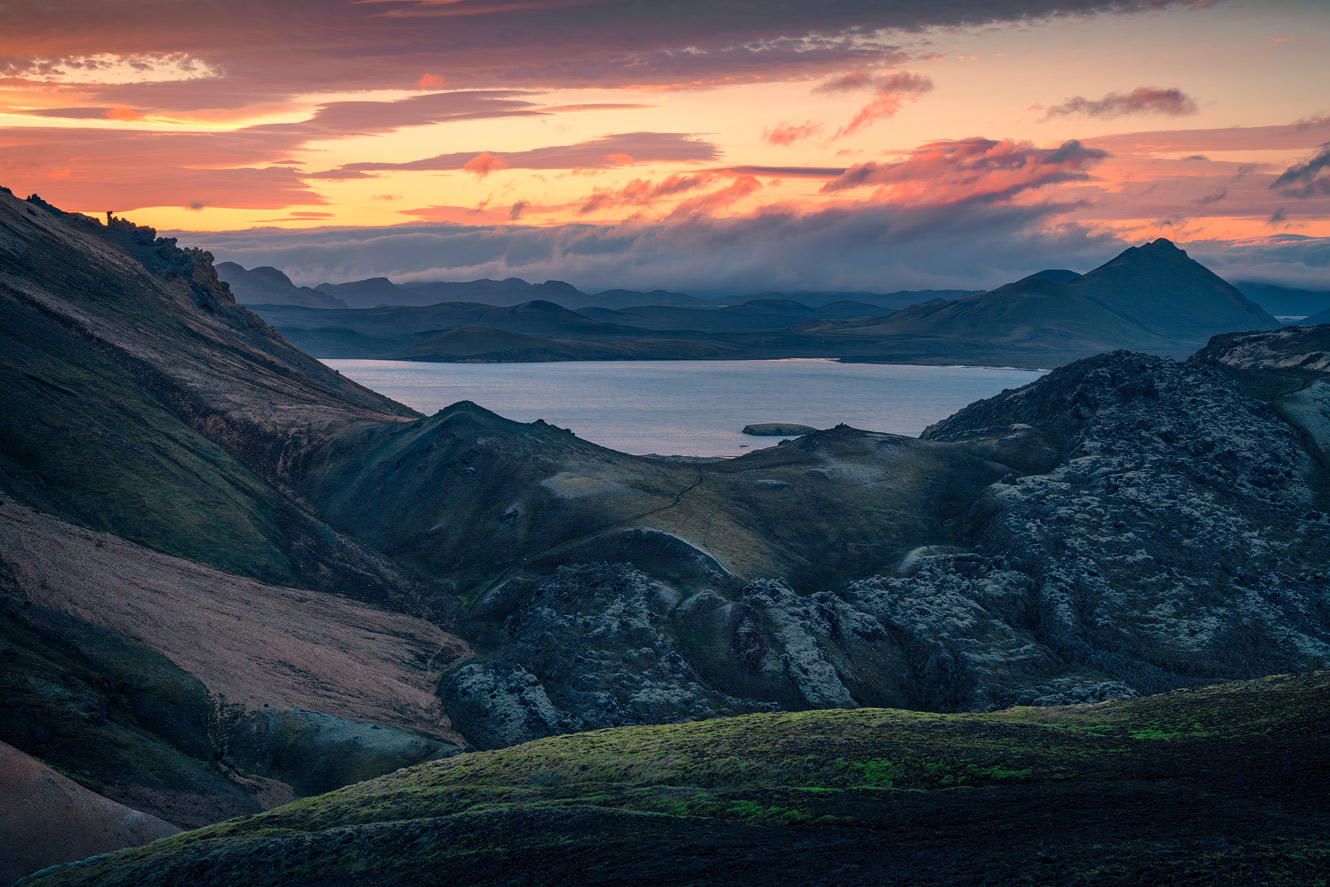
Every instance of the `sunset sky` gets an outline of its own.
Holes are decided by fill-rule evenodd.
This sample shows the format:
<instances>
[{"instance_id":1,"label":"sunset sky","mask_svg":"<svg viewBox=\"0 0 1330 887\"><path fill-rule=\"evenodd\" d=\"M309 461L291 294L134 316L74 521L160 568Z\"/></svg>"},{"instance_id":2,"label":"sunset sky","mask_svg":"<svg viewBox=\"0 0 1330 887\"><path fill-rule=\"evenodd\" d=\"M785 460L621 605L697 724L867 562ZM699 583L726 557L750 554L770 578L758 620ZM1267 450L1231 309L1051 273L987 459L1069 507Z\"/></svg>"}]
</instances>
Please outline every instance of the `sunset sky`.
<instances>
[{"instance_id":1,"label":"sunset sky","mask_svg":"<svg viewBox=\"0 0 1330 887\"><path fill-rule=\"evenodd\" d=\"M1168 236L1224 275L1330 290L1330 4L1324 0L1256 2L1098 2L1094 0L811 0L641 2L637 0L53 0L0 2L0 184L68 209L128 216L250 267L275 264L303 284L386 275L394 279L559 278L589 291L617 286L708 293L785 289L860 290L991 286L1050 265L1085 271L1132 243Z\"/></svg>"}]
</instances>

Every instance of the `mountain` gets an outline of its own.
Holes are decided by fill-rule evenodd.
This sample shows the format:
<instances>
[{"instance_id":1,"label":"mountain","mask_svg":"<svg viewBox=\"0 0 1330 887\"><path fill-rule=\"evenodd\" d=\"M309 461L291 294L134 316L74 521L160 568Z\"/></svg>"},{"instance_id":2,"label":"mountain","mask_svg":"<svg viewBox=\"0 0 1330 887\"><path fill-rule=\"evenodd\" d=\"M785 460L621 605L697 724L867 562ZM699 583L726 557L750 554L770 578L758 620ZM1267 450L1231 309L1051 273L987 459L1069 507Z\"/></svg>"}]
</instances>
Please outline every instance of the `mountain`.
<instances>
[{"instance_id":1,"label":"mountain","mask_svg":"<svg viewBox=\"0 0 1330 887\"><path fill-rule=\"evenodd\" d=\"M1095 270L1064 283L1036 276L988 292L937 304L910 306L877 323L831 321L807 326L802 331L827 339L878 339L884 346L950 355L955 359L1037 359L1042 356L1052 364L1076 356L1124 348L1183 355L1201 346L1213 335L1236 330L1276 328L1279 322L1165 239L1130 249Z\"/></svg>"},{"instance_id":2,"label":"mountain","mask_svg":"<svg viewBox=\"0 0 1330 887\"><path fill-rule=\"evenodd\" d=\"M604 322L644 329L677 331L742 332L778 331L811 319L886 316L891 310L860 302L839 301L815 308L796 301L783 299L752 299L741 304L721 307L668 307L652 306L614 310L583 308L579 312Z\"/></svg>"},{"instance_id":3,"label":"mountain","mask_svg":"<svg viewBox=\"0 0 1330 887\"><path fill-rule=\"evenodd\" d=\"M435 304L443 302L460 302L479 303L499 307L511 307L533 301L547 301L566 308L573 308L594 302L594 298L565 282L550 280L537 284L531 284L519 278L510 278L500 281L484 279L466 282L417 282L404 284L399 288L411 295L411 299L401 299L393 303L385 302L381 304ZM372 307L367 305L357 305L353 307Z\"/></svg>"},{"instance_id":4,"label":"mountain","mask_svg":"<svg viewBox=\"0 0 1330 887\"><path fill-rule=\"evenodd\" d=\"M394 305L423 305L431 303L425 296L402 289L384 276L362 280L337 284L325 283L317 285L316 290L353 308L372 308Z\"/></svg>"},{"instance_id":5,"label":"mountain","mask_svg":"<svg viewBox=\"0 0 1330 887\"><path fill-rule=\"evenodd\" d=\"M346 302L322 292L306 287L296 287L282 271L269 266L258 267L251 270L232 262L222 262L215 265L219 279L228 284L236 302L243 305L264 304L292 305L313 308L347 308Z\"/></svg>"},{"instance_id":6,"label":"mountain","mask_svg":"<svg viewBox=\"0 0 1330 887\"><path fill-rule=\"evenodd\" d=\"M1094 705L947 716L879 709L755 715L682 725L636 727L542 740L501 752L480 752L417 767L254 817L40 874L30 887L118 884L274 885L613 884L671 885L746 882L799 885L1085 883L1112 885L1183 883L1222 885L1319 883L1330 858L1327 755L1330 751L1330 676L1323 672Z\"/></svg>"},{"instance_id":7,"label":"mountain","mask_svg":"<svg viewBox=\"0 0 1330 887\"><path fill-rule=\"evenodd\" d=\"M1248 298L1273 315L1281 317L1308 317L1312 315L1330 313L1330 291L1293 288L1274 284L1246 281L1233 281L1233 285Z\"/></svg>"},{"instance_id":8,"label":"mountain","mask_svg":"<svg viewBox=\"0 0 1330 887\"><path fill-rule=\"evenodd\" d=\"M887 293L879 293L860 291L822 291L764 292L726 300L733 303L751 300L785 300L798 302L816 308L836 302L850 302L872 305L878 308L897 310L911 305L955 299L974 294L967 290L923 290L919 291L898 291Z\"/></svg>"},{"instance_id":9,"label":"mountain","mask_svg":"<svg viewBox=\"0 0 1330 887\"><path fill-rule=\"evenodd\" d=\"M1330 323L1330 308L1317 314L1307 317L1297 323L1301 325L1308 325L1325 324Z\"/></svg>"},{"instance_id":10,"label":"mountain","mask_svg":"<svg viewBox=\"0 0 1330 887\"><path fill-rule=\"evenodd\" d=\"M600 291L579 304L566 306L580 311L586 308L613 310L651 306L694 307L705 305L703 301L689 295L657 289L649 292L643 292L620 289Z\"/></svg>"},{"instance_id":11,"label":"mountain","mask_svg":"<svg viewBox=\"0 0 1330 887\"><path fill-rule=\"evenodd\" d=\"M1046 798L1142 784L1135 762L1117 780L1099 766L1161 737L1196 739L1219 756L1206 759L1185 742L1156 774L1199 760L1186 778L1212 798L1240 761L1269 755L1269 734L1221 750L1212 724L1235 722L1224 714L1128 700L1160 691L1330 667L1330 617L1324 605L1330 526L1330 399L1317 326L1224 335L1187 361L1116 351L1069 363L1025 387L971 405L914 439L848 428L825 429L734 459L692 462L615 453L544 422L515 423L466 402L425 417L356 385L308 356L229 297L208 257L119 219L106 224L0 191L0 741L72 774L110 800L184 828L216 822L424 762L455 758L466 789L449 787L447 803L473 797L475 767L529 759L525 750L484 757L465 748L500 748L573 731L662 724L643 766L670 737L719 735L676 723L743 714L773 716L780 742L811 740L782 761L816 757L841 774L863 773L928 791L980 776L1013 788L1031 766L873 746L842 750L825 717L877 725L875 707L911 709L898 723L975 725L989 739L1031 713L947 719L925 714L1110 701L1131 727L1103 757L1057 757L1048 796L989 795L1012 802L1009 833L1036 836L1083 805L1079 795L1040 818ZM471 304L351 311L269 306L281 315L366 317L369 330L391 333L408 317L425 340L437 320L484 317L580 337L542 340L605 349L730 340L631 331L537 301L507 308ZM858 815L831 792L804 808L805 788L864 788L816 773L767 793L749 782L716 809L751 839L761 819ZM411 824L432 848L505 847L533 826L527 809L478 807L476 818ZM537 762L512 778L559 832L599 804L579 779ZM654 835L713 834L713 777L662 795L682 804L673 820L635 809L629 820ZM307 799L254 838L323 859L313 838L274 825L293 812L329 810ZM1271 774L1248 769L1252 815L1228 825L1272 821L1258 802ZM1038 735L1086 745L1104 740L1102 722ZM583 744L611 741L594 732L571 741L586 780L602 781ZM1165 278L1182 295L1205 290L1185 261ZM449 347L492 336L495 331L460 323ZM378 834L343 829L345 861ZM1274 736L1305 735L1291 705ZM620 845L610 880L641 858ZM934 820L912 807L885 829ZM736 752L704 760L743 776ZM780 721L810 709L869 709ZM686 775L695 751L666 751ZM176 837L167 847L187 848L215 833ZM546 792L581 806L570 820ZM933 808L972 829L960 808ZM391 877L418 878L414 858Z\"/></svg>"},{"instance_id":12,"label":"mountain","mask_svg":"<svg viewBox=\"0 0 1330 887\"><path fill-rule=\"evenodd\" d=\"M897 293L907 307L896 310L871 294L856 294L854 299L757 298L729 306L641 306L616 309L582 307L579 314L599 323L585 323L547 307L535 311L529 305L558 303L545 299L505 308L451 302L426 309L397 307L365 312L316 312L280 306L259 306L259 312L291 341L321 357L405 358L427 360L515 360L538 353L541 360L671 359L710 357L734 359L837 358L844 360L908 363L956 363L1040 367L1058 366L1086 356L1123 348L1181 357L1204 345L1211 336L1235 330L1275 328L1279 322L1165 239L1129 250L1085 275L1062 270L1044 271L989 292L919 303L924 293ZM489 348L478 341L458 347L462 338L476 338L475 332L438 340L435 347L421 345L430 336L461 328L496 330L549 339L544 347L529 343ZM504 281L511 297L537 290Z\"/></svg>"},{"instance_id":13,"label":"mountain","mask_svg":"<svg viewBox=\"0 0 1330 887\"><path fill-rule=\"evenodd\" d=\"M1057 283L1069 283L1075 280L1081 276L1079 273L1064 269L1047 269L1027 276L1021 279L1022 281L1041 280Z\"/></svg>"},{"instance_id":14,"label":"mountain","mask_svg":"<svg viewBox=\"0 0 1330 887\"><path fill-rule=\"evenodd\" d=\"M218 821L458 749L431 686L467 645L434 623L453 624L458 604L439 583L426 580L332 528L291 490L311 447L360 425L409 421L417 414L346 379L296 349L233 299L216 275L208 255L116 218L109 224L0 192L0 506L0 741L72 775L110 800L183 828ZM14 835L4 831L0 857L9 856Z\"/></svg>"}]
</instances>

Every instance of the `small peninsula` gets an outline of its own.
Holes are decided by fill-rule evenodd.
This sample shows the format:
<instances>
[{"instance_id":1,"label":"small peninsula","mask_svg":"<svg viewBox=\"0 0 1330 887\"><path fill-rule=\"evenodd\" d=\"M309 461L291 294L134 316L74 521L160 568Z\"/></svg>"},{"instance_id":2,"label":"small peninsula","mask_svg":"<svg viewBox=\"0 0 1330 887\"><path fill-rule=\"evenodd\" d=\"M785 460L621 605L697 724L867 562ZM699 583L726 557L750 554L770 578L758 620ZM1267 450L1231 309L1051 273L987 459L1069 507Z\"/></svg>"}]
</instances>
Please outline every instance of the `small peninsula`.
<instances>
[{"instance_id":1,"label":"small peninsula","mask_svg":"<svg viewBox=\"0 0 1330 887\"><path fill-rule=\"evenodd\" d=\"M798 436L814 432L816 428L807 425L791 423L760 423L746 425L742 430L742 434L754 436Z\"/></svg>"}]
</instances>

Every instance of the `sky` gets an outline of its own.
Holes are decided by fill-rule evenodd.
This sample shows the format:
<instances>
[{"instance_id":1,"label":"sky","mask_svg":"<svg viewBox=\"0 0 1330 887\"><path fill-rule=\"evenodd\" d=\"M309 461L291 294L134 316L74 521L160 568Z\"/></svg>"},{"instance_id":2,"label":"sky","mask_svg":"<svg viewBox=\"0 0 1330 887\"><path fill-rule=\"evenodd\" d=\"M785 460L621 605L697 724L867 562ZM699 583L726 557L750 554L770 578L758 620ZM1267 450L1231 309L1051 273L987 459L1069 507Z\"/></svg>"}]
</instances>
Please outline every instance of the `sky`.
<instances>
[{"instance_id":1,"label":"sky","mask_svg":"<svg viewBox=\"0 0 1330 887\"><path fill-rule=\"evenodd\" d=\"M0 184L72 211L125 216L248 267L275 265L303 285L387 276L397 281L519 277L566 280L586 291L660 288L700 294L991 287L1046 267L1089 270L1128 246L1165 236L1226 277L1330 289L1330 0L761 0L107 0L0 0Z\"/></svg>"}]
</instances>

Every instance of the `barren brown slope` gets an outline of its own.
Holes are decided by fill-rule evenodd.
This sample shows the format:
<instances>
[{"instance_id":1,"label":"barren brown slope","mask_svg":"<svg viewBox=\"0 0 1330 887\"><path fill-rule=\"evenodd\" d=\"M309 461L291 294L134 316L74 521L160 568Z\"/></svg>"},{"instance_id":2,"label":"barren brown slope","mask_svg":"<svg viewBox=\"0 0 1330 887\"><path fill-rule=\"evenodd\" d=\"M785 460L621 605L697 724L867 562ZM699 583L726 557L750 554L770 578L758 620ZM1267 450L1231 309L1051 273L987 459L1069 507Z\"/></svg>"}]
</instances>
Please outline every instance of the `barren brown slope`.
<instances>
[{"instance_id":1,"label":"barren brown slope","mask_svg":"<svg viewBox=\"0 0 1330 887\"><path fill-rule=\"evenodd\" d=\"M397 726L448 737L453 735L434 688L440 674L470 651L463 641L428 622L335 596L268 585L141 548L109 534L94 532L10 502L0 503L0 550L17 586L29 600L79 617L160 652L200 680L210 692L251 709L309 709L357 721Z\"/></svg>"},{"instance_id":2,"label":"barren brown slope","mask_svg":"<svg viewBox=\"0 0 1330 887\"><path fill-rule=\"evenodd\" d=\"M0 741L0 834L4 834L4 853L0 855L0 884L6 884L42 868L142 844L180 832L178 827L98 795L23 752Z\"/></svg>"}]
</instances>

